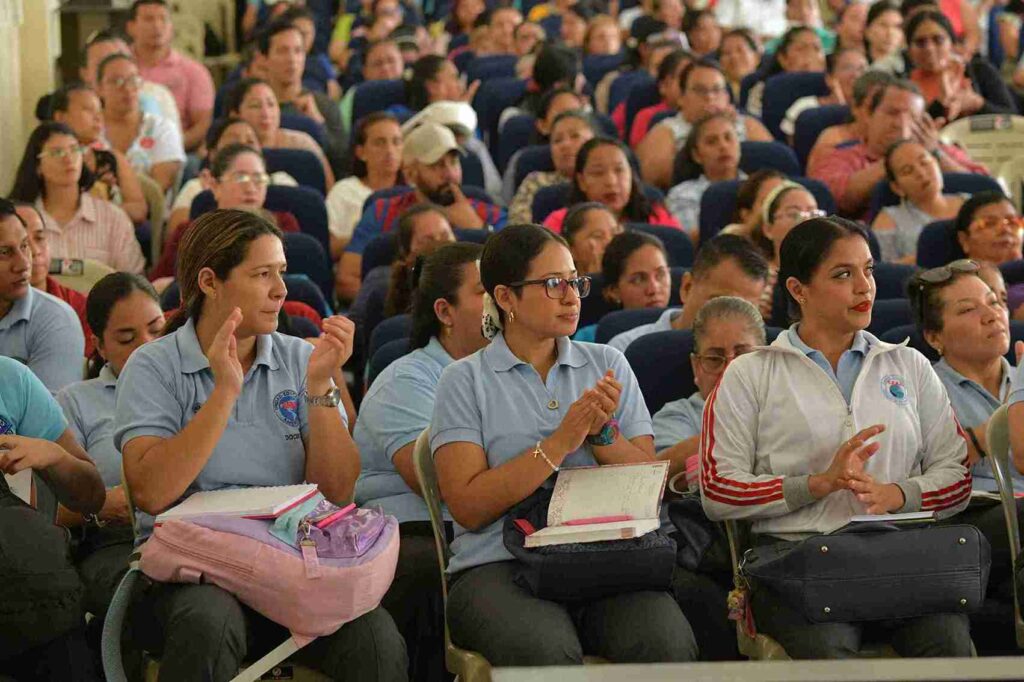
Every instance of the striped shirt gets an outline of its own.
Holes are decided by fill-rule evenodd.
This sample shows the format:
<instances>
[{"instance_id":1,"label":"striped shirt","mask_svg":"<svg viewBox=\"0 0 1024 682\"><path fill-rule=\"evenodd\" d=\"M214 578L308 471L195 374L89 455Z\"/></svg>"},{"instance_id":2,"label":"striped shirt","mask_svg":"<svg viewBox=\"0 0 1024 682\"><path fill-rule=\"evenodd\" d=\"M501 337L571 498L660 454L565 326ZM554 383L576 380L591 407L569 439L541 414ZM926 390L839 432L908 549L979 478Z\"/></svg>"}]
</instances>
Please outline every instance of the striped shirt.
<instances>
[{"instance_id":1,"label":"striped shirt","mask_svg":"<svg viewBox=\"0 0 1024 682\"><path fill-rule=\"evenodd\" d=\"M44 221L52 257L70 259L92 259L120 271L141 273L145 265L145 260L131 221L122 209L109 202L98 199L84 192L80 198L79 209L71 219L62 225L46 211L41 197L34 202Z\"/></svg>"}]
</instances>

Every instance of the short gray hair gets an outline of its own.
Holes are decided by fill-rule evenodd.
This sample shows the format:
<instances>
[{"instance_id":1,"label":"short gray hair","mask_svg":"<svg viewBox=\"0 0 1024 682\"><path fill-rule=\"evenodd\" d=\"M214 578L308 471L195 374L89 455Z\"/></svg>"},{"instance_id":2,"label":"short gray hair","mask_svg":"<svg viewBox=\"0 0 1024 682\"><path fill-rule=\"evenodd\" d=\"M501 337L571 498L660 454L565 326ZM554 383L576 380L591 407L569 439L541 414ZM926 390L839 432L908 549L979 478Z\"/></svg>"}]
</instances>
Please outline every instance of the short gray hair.
<instances>
[{"instance_id":1,"label":"short gray hair","mask_svg":"<svg viewBox=\"0 0 1024 682\"><path fill-rule=\"evenodd\" d=\"M693 333L696 352L700 352L704 335L708 324L714 320L730 317L736 317L746 321L747 330L755 337L757 345L766 345L766 334L764 322L760 312L754 305L744 299L733 296L721 296L712 299L703 305L698 312L693 324Z\"/></svg>"}]
</instances>

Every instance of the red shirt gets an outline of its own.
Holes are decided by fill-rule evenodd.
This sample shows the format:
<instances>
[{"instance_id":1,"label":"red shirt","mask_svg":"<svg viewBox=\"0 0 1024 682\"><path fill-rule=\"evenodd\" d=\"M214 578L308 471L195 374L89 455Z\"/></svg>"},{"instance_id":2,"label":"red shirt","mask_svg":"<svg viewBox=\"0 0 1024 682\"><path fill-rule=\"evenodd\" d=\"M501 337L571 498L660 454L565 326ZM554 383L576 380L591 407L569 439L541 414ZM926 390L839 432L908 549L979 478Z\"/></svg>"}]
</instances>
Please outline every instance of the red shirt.
<instances>
[{"instance_id":1,"label":"red shirt","mask_svg":"<svg viewBox=\"0 0 1024 682\"><path fill-rule=\"evenodd\" d=\"M676 218L670 213L659 203L654 203L651 207L651 213L646 223L652 225L658 225L676 228L681 230L683 229ZM557 234L561 233L563 223L569 208L561 208L550 214L543 222L543 226Z\"/></svg>"},{"instance_id":2,"label":"red shirt","mask_svg":"<svg viewBox=\"0 0 1024 682\"><path fill-rule=\"evenodd\" d=\"M63 286L54 278L47 275L45 292L69 304L78 317L83 331L85 343L85 357L89 357L94 353L93 334L88 324L86 316L87 297L80 292Z\"/></svg>"},{"instance_id":3,"label":"red shirt","mask_svg":"<svg viewBox=\"0 0 1024 682\"><path fill-rule=\"evenodd\" d=\"M151 281L164 277L176 277L176 262L179 246L184 234L191 228L191 221L179 229L164 246L161 256L150 272L148 277ZM282 232L291 233L300 231L300 227L296 219L290 212L271 212L275 219L278 227Z\"/></svg>"}]
</instances>

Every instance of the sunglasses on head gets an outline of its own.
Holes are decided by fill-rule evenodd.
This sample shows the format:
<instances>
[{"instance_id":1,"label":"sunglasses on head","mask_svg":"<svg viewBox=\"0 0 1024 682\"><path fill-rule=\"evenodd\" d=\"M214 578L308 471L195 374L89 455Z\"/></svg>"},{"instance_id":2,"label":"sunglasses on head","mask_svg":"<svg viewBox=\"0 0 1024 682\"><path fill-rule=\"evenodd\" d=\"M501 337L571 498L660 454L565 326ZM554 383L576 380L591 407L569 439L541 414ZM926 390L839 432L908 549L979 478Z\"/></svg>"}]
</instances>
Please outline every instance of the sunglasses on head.
<instances>
[{"instance_id":1,"label":"sunglasses on head","mask_svg":"<svg viewBox=\"0 0 1024 682\"><path fill-rule=\"evenodd\" d=\"M977 262L970 259L959 259L945 265L925 270L916 274L914 278L914 289L916 304L917 321L919 326L923 326L926 297L926 292L929 287L950 281L953 277L959 274L974 274L980 272L980 266Z\"/></svg>"}]
</instances>

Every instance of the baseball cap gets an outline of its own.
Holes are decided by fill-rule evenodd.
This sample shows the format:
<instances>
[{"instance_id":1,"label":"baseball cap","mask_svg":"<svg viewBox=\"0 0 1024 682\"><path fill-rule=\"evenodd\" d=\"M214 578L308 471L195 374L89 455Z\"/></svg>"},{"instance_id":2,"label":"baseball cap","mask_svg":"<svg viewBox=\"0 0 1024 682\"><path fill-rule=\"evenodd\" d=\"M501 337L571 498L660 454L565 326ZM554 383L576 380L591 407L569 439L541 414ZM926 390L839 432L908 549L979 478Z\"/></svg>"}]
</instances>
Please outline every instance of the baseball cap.
<instances>
[{"instance_id":1,"label":"baseball cap","mask_svg":"<svg viewBox=\"0 0 1024 682\"><path fill-rule=\"evenodd\" d=\"M403 145L403 162L416 161L427 165L435 163L448 153L452 151L462 151L456 140L453 132L447 127L431 121L427 121L406 133Z\"/></svg>"},{"instance_id":2,"label":"baseball cap","mask_svg":"<svg viewBox=\"0 0 1024 682\"><path fill-rule=\"evenodd\" d=\"M475 132L478 122L477 114L468 103L452 101L438 101L427 106L404 124L402 129L405 134L425 122L431 122L452 128L456 135L467 137Z\"/></svg>"}]
</instances>

